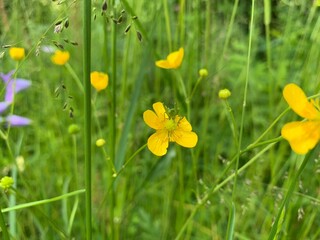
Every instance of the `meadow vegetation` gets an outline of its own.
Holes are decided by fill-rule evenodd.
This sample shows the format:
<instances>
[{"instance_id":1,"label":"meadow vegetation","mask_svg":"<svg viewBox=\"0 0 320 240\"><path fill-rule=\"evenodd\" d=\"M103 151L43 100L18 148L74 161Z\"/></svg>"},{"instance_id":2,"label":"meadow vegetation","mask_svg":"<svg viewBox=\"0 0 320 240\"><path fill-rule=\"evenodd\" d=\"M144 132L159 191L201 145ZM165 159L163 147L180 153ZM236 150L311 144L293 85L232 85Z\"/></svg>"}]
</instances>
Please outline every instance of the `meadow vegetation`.
<instances>
[{"instance_id":1,"label":"meadow vegetation","mask_svg":"<svg viewBox=\"0 0 320 240\"><path fill-rule=\"evenodd\" d=\"M241 1L181 0L168 1L100 0L85 1L73 0L40 1L36 0L0 0L0 171L0 215L1 239L191 239L320 239L320 169L318 141L320 137L320 112L318 99L320 90L320 1L288 0ZM85 25L88 16L92 28ZM85 39L91 35L91 44Z\"/></svg>"}]
</instances>

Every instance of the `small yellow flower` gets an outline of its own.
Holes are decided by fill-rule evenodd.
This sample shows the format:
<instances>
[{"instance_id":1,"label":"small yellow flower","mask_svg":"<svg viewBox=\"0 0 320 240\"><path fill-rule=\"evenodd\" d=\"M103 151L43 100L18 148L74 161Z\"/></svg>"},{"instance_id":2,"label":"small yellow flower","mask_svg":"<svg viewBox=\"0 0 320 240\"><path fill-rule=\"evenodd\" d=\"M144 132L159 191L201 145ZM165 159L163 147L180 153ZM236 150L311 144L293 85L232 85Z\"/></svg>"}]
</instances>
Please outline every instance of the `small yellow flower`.
<instances>
[{"instance_id":1,"label":"small yellow flower","mask_svg":"<svg viewBox=\"0 0 320 240\"><path fill-rule=\"evenodd\" d=\"M281 131L282 137L286 139L289 143L293 151L299 154L306 154L309 150L313 149L320 139L320 110L319 101L313 101L315 100L308 101L307 97L301 88L295 84L291 83L286 85L283 91L283 95L285 99L294 112L300 116L308 120L305 121L297 121L288 123L284 125Z\"/></svg>"},{"instance_id":2,"label":"small yellow flower","mask_svg":"<svg viewBox=\"0 0 320 240\"><path fill-rule=\"evenodd\" d=\"M101 147L106 143L105 139L101 138L97 140L96 141L96 145L97 147Z\"/></svg>"},{"instance_id":3,"label":"small yellow flower","mask_svg":"<svg viewBox=\"0 0 320 240\"><path fill-rule=\"evenodd\" d=\"M1 178L0 183L0 187L4 189L6 191L13 185L14 181L12 177L4 176L6 177Z\"/></svg>"},{"instance_id":4,"label":"small yellow flower","mask_svg":"<svg viewBox=\"0 0 320 240\"><path fill-rule=\"evenodd\" d=\"M175 69L179 67L180 67L181 64L183 59L184 54L184 50L185 49L181 48L177 51L173 52L168 55L166 60L160 60L156 61L155 65L161 68L170 69Z\"/></svg>"},{"instance_id":5,"label":"small yellow flower","mask_svg":"<svg viewBox=\"0 0 320 240\"><path fill-rule=\"evenodd\" d=\"M108 81L109 79L107 74L101 72L93 71L95 72L91 72L90 79L91 77L91 83L94 88L98 91L100 91L104 89L108 86Z\"/></svg>"},{"instance_id":6,"label":"small yellow flower","mask_svg":"<svg viewBox=\"0 0 320 240\"><path fill-rule=\"evenodd\" d=\"M170 142L175 142L183 147L192 148L196 146L198 139L197 133L192 132L192 127L185 117L180 117L179 115L171 116L167 115L164 105L160 102L158 102L153 104L154 111L150 110L145 111L143 115L143 119L148 126L156 130L156 132L149 137L147 144L150 151L157 156L162 156L166 154Z\"/></svg>"},{"instance_id":7,"label":"small yellow flower","mask_svg":"<svg viewBox=\"0 0 320 240\"><path fill-rule=\"evenodd\" d=\"M25 56L25 49L23 48L11 47L9 50L9 54L12 59L16 61L18 61L22 60Z\"/></svg>"},{"instance_id":8,"label":"small yellow flower","mask_svg":"<svg viewBox=\"0 0 320 240\"><path fill-rule=\"evenodd\" d=\"M61 66L66 64L68 61L70 57L70 55L68 51L66 51L56 50L54 54L51 58L52 62L57 65L61 65Z\"/></svg>"},{"instance_id":9,"label":"small yellow flower","mask_svg":"<svg viewBox=\"0 0 320 240\"><path fill-rule=\"evenodd\" d=\"M231 95L231 93L229 89L223 89L219 91L218 95L220 99L226 99L230 97Z\"/></svg>"}]
</instances>

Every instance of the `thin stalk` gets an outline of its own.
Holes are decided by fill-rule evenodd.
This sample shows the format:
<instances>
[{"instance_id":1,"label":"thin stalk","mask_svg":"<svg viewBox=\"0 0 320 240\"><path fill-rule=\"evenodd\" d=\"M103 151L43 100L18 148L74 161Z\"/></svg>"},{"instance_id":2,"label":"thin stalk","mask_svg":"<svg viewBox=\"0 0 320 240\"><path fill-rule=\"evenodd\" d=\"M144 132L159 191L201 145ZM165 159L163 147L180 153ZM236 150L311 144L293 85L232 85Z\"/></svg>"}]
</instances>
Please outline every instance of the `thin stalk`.
<instances>
[{"instance_id":1,"label":"thin stalk","mask_svg":"<svg viewBox=\"0 0 320 240\"><path fill-rule=\"evenodd\" d=\"M302 172L306 166L311 157L315 151L313 149L306 155L303 161L298 170L298 171L294 176L294 178L291 182L287 193L279 209L275 220L273 223L272 230L271 228L270 234L268 240L271 240L276 238L277 237L276 234L279 233L278 224L282 214L285 207L288 203L290 199L297 184L299 178Z\"/></svg>"},{"instance_id":2,"label":"thin stalk","mask_svg":"<svg viewBox=\"0 0 320 240\"><path fill-rule=\"evenodd\" d=\"M224 58L225 53L230 41L232 31L235 18L239 3L239 0L235 0L234 3L234 4L231 17L230 20L227 30L226 39L224 43L223 49L219 64L218 63L218 68L220 69L222 65Z\"/></svg>"},{"instance_id":3,"label":"thin stalk","mask_svg":"<svg viewBox=\"0 0 320 240\"><path fill-rule=\"evenodd\" d=\"M165 18L166 29L168 42L169 50L170 53L172 50L172 38L171 34L170 19L168 8L168 1L166 0L161 1L163 2Z\"/></svg>"},{"instance_id":4,"label":"thin stalk","mask_svg":"<svg viewBox=\"0 0 320 240\"><path fill-rule=\"evenodd\" d=\"M252 44L253 32L254 14L255 0L252 0L251 13L250 25L249 34L248 51L247 56L246 75L244 91L243 103L241 120L238 144L238 151L236 152L240 153L241 152L241 148L243 135L244 124L245 120L246 110L247 96L249 79L250 65L251 52ZM240 155L239 153L236 162L235 175L232 196L233 202L235 199L236 188L237 182L238 171Z\"/></svg>"},{"instance_id":5,"label":"thin stalk","mask_svg":"<svg viewBox=\"0 0 320 240\"><path fill-rule=\"evenodd\" d=\"M235 173L233 173L222 181L222 182L218 184L214 187L209 190L198 202L198 204L194 207L192 211L177 235L175 239L176 240L180 239L181 238L183 233L192 220L195 214L196 214L200 207L204 205L210 197L224 186L233 179L235 178ZM263 154L277 143L275 142L270 144L263 149L259 152L244 165L238 170L238 174L242 173L242 172L258 160L262 154Z\"/></svg>"},{"instance_id":6,"label":"thin stalk","mask_svg":"<svg viewBox=\"0 0 320 240\"><path fill-rule=\"evenodd\" d=\"M112 31L111 36L112 40L111 53L111 66L112 70L111 73L112 80L111 82L112 86L112 90L111 113L111 126L110 124L111 130L111 142L110 159L113 163L113 167L115 162L116 156L116 120L117 98L117 67L116 60L117 40L117 36L116 31L117 27L116 24L112 24ZM114 217L114 204L115 206L114 200L115 196L114 181L112 181L113 177L113 174L110 170L110 178L111 184L109 212L110 219L109 224L110 222L110 239L114 239L115 234ZM112 3L115 4L115 1L113 0Z\"/></svg>"},{"instance_id":7,"label":"thin stalk","mask_svg":"<svg viewBox=\"0 0 320 240\"><path fill-rule=\"evenodd\" d=\"M1 233L3 237L4 240L10 240L9 234L8 233L7 228L2 212L1 207L0 210L0 221Z\"/></svg>"},{"instance_id":8,"label":"thin stalk","mask_svg":"<svg viewBox=\"0 0 320 240\"><path fill-rule=\"evenodd\" d=\"M86 203L85 202L86 210L86 240L92 240L92 181L91 170L92 166L91 159L91 88L90 84L91 58L91 0L85 0L83 3L83 43L83 72L84 80L83 78L84 94L84 112L85 116L84 125L84 147L85 151L84 155L85 159L85 183L86 193L85 197Z\"/></svg>"}]
</instances>

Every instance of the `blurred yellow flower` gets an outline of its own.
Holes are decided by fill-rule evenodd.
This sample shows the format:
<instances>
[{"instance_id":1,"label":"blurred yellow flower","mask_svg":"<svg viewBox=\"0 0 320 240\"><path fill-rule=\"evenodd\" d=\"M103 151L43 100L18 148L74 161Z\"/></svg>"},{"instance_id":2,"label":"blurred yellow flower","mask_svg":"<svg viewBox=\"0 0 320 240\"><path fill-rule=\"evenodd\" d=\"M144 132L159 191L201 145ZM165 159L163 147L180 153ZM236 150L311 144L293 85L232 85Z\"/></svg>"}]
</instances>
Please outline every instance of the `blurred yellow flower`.
<instances>
[{"instance_id":1,"label":"blurred yellow flower","mask_svg":"<svg viewBox=\"0 0 320 240\"><path fill-rule=\"evenodd\" d=\"M14 181L12 177L4 176L6 177L1 178L0 183L0 187L4 189L6 192L14 183Z\"/></svg>"},{"instance_id":2,"label":"blurred yellow flower","mask_svg":"<svg viewBox=\"0 0 320 240\"><path fill-rule=\"evenodd\" d=\"M12 47L9 50L9 54L10 56L13 60L18 61L22 60L25 56L25 50L24 48Z\"/></svg>"},{"instance_id":3,"label":"blurred yellow flower","mask_svg":"<svg viewBox=\"0 0 320 240\"><path fill-rule=\"evenodd\" d=\"M106 142L105 139L101 138L97 140L96 141L96 146L99 147L103 147L101 146L105 145Z\"/></svg>"},{"instance_id":4,"label":"blurred yellow flower","mask_svg":"<svg viewBox=\"0 0 320 240\"><path fill-rule=\"evenodd\" d=\"M301 88L295 84L291 83L286 85L283 91L283 95L285 99L294 112L300 116L308 120L305 121L296 121L285 124L282 129L281 132L282 137L286 139L289 143L293 151L299 154L306 154L309 150L313 149L320 139L320 112L319 99L316 101L313 100L309 101Z\"/></svg>"},{"instance_id":5,"label":"blurred yellow flower","mask_svg":"<svg viewBox=\"0 0 320 240\"><path fill-rule=\"evenodd\" d=\"M160 102L158 102L153 104L154 111L150 110L146 110L143 115L143 119L148 126L156 130L156 132L149 137L147 144L150 151L157 156L161 156L166 155L169 142L175 142L183 147L192 148L196 146L198 139L197 133L192 132L192 127L185 117L181 117L178 115L169 116L165 109L164 105Z\"/></svg>"},{"instance_id":6,"label":"blurred yellow flower","mask_svg":"<svg viewBox=\"0 0 320 240\"><path fill-rule=\"evenodd\" d=\"M66 64L68 61L70 57L70 55L68 51L66 51L56 50L54 54L51 58L52 62L57 65L61 65L61 66Z\"/></svg>"},{"instance_id":7,"label":"blurred yellow flower","mask_svg":"<svg viewBox=\"0 0 320 240\"><path fill-rule=\"evenodd\" d=\"M175 69L179 67L180 67L181 64L183 59L184 54L184 50L185 49L181 48L177 51L173 52L168 55L166 60L160 60L156 61L155 65L161 68L170 69Z\"/></svg>"},{"instance_id":8,"label":"blurred yellow flower","mask_svg":"<svg viewBox=\"0 0 320 240\"><path fill-rule=\"evenodd\" d=\"M108 81L109 79L107 74L100 72L94 71L93 73L92 71L90 77L92 86L98 91L100 91L104 89L108 86Z\"/></svg>"}]
</instances>

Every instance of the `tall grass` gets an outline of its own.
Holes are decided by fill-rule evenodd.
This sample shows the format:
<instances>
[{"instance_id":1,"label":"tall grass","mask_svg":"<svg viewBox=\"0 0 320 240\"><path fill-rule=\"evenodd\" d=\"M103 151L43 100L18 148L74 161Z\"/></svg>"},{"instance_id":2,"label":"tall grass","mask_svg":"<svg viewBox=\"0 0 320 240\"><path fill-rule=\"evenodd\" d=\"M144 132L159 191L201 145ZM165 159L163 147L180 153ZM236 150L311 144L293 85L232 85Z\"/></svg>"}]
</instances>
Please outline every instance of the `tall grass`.
<instances>
[{"instance_id":1,"label":"tall grass","mask_svg":"<svg viewBox=\"0 0 320 240\"><path fill-rule=\"evenodd\" d=\"M183 1L134 1L130 0L106 1L107 9L103 11L104 1L0 1L0 46L12 45L26 48L27 55L17 68L6 47L0 49L0 72L6 73L16 68L15 76L33 81L30 88L16 95L13 113L33 119L30 126L9 129L0 122L0 160L1 176L11 176L17 168L16 185L8 191L1 191L0 206L2 213L0 217L1 239L225 239L318 239L320 235L319 224L319 148L304 157L293 152L288 143L280 135L281 128L287 122L297 120L282 96L282 88L291 81L301 86L309 96L318 94L320 89L319 74L319 8L306 1ZM171 142L166 156L157 157L148 150L147 139L154 132L143 121L143 112L159 101L171 108L177 106L180 116L186 116L199 138L197 146L190 150ZM186 52L181 66L174 70L157 68L154 62L181 48ZM42 50L45 45L55 49L62 48L70 52L70 59L65 66L54 65L49 58L53 55ZM91 87L89 80L90 71L100 71L109 74L109 87L99 92ZM226 100L218 98L219 89L228 88L232 95ZM61 33L54 33L54 27L67 19L69 24ZM3 99L6 86L0 81L0 103ZM102 137L107 143L99 147L94 143ZM200 76L198 71L203 68L208 70L208 76ZM76 126L80 132L69 131Z\"/></svg>"}]
</instances>

